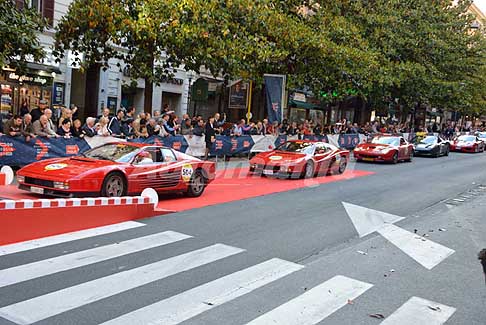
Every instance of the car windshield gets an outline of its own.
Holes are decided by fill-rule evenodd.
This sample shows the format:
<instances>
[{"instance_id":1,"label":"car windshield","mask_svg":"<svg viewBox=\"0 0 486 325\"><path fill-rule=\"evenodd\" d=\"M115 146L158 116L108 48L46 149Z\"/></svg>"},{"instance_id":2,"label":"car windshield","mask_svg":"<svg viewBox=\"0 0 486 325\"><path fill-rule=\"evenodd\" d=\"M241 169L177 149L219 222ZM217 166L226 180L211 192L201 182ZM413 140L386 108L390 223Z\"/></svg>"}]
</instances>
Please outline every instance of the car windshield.
<instances>
[{"instance_id":1,"label":"car windshield","mask_svg":"<svg viewBox=\"0 0 486 325\"><path fill-rule=\"evenodd\" d=\"M398 137L387 137L377 136L372 139L371 143L376 144L385 144L389 145L398 146L400 142Z\"/></svg>"},{"instance_id":2,"label":"car windshield","mask_svg":"<svg viewBox=\"0 0 486 325\"><path fill-rule=\"evenodd\" d=\"M99 147L94 148L85 152L82 156L88 158L113 161L116 162L127 163L131 161L140 148L135 146L119 143L120 144L106 144Z\"/></svg>"},{"instance_id":3,"label":"car windshield","mask_svg":"<svg viewBox=\"0 0 486 325\"><path fill-rule=\"evenodd\" d=\"M465 142L473 142L477 139L473 136L461 136L456 140L460 141Z\"/></svg>"},{"instance_id":4,"label":"car windshield","mask_svg":"<svg viewBox=\"0 0 486 325\"><path fill-rule=\"evenodd\" d=\"M434 144L436 141L436 137L432 136L429 136L425 138L417 142L417 143L424 144Z\"/></svg>"},{"instance_id":5,"label":"car windshield","mask_svg":"<svg viewBox=\"0 0 486 325\"><path fill-rule=\"evenodd\" d=\"M277 150L281 151L290 152L303 153L308 154L312 154L313 150L313 144L309 142L302 142L296 141L294 142L287 142L278 147Z\"/></svg>"}]
</instances>

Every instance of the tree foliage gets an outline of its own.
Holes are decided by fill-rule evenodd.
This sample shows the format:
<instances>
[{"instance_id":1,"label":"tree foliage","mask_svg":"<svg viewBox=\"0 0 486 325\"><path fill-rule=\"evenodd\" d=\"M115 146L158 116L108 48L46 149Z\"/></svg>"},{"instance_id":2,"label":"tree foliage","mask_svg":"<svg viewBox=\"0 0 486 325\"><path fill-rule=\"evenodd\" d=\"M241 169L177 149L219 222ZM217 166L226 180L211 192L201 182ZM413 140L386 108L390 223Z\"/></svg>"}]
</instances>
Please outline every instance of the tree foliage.
<instances>
[{"instance_id":1,"label":"tree foliage","mask_svg":"<svg viewBox=\"0 0 486 325\"><path fill-rule=\"evenodd\" d=\"M33 10L26 8L19 10L15 7L15 2L10 0L0 0L0 67L7 65L18 68L20 70L25 69L25 61L40 61L45 55L38 38L37 34L43 31L48 23Z\"/></svg>"}]
</instances>

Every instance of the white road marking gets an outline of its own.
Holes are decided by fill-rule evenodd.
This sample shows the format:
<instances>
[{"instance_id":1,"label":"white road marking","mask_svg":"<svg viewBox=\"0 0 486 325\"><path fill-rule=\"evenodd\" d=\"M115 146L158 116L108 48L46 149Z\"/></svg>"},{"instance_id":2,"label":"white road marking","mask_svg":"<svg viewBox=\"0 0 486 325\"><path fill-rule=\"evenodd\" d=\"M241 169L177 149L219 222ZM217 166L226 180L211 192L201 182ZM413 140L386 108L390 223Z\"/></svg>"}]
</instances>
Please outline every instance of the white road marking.
<instances>
[{"instance_id":1,"label":"white road marking","mask_svg":"<svg viewBox=\"0 0 486 325\"><path fill-rule=\"evenodd\" d=\"M382 227L386 224L392 224L404 219L406 219L402 217L398 216L375 210L344 202L342 203L358 233L361 238L372 233L376 231Z\"/></svg>"},{"instance_id":2,"label":"white road marking","mask_svg":"<svg viewBox=\"0 0 486 325\"><path fill-rule=\"evenodd\" d=\"M30 324L114 295L194 268L243 252L245 250L221 244L217 244L133 269L118 273L40 296L8 306L0 308L0 316L18 324Z\"/></svg>"},{"instance_id":3,"label":"white road marking","mask_svg":"<svg viewBox=\"0 0 486 325\"><path fill-rule=\"evenodd\" d=\"M92 264L152 248L165 245L185 239L190 238L191 236L171 231L164 232L125 241L118 243L86 250L35 262L6 269L0 270L0 287L2 287L29 280L71 269Z\"/></svg>"},{"instance_id":4,"label":"white road marking","mask_svg":"<svg viewBox=\"0 0 486 325\"><path fill-rule=\"evenodd\" d=\"M129 221L116 224L84 230L67 233L23 242L0 246L0 256L26 251L38 248L50 246L58 244L97 236L116 232L135 228L145 226L143 223Z\"/></svg>"},{"instance_id":5,"label":"white road marking","mask_svg":"<svg viewBox=\"0 0 486 325\"><path fill-rule=\"evenodd\" d=\"M421 265L430 270L454 253L455 251L449 248L412 233L394 225L387 225L377 231L379 233L398 248L408 255Z\"/></svg>"},{"instance_id":6,"label":"white road marking","mask_svg":"<svg viewBox=\"0 0 486 325\"><path fill-rule=\"evenodd\" d=\"M456 310L455 308L440 304L417 297L413 297L404 304L391 315L382 322L381 325L408 325L412 324L421 325L442 325L453 315Z\"/></svg>"},{"instance_id":7,"label":"white road marking","mask_svg":"<svg viewBox=\"0 0 486 325\"><path fill-rule=\"evenodd\" d=\"M303 268L304 266L279 259L272 259L267 261L240 271L231 274L153 304L142 308L106 322L105 325L113 324L120 325L153 324L162 324L166 325L177 324L218 306L251 292L256 289L279 279Z\"/></svg>"},{"instance_id":8,"label":"white road marking","mask_svg":"<svg viewBox=\"0 0 486 325\"><path fill-rule=\"evenodd\" d=\"M424 267L430 270L454 253L455 251L449 248L412 233L394 225L394 223L404 219L404 218L375 210L343 202L343 204L357 231L361 238L373 232L377 232Z\"/></svg>"},{"instance_id":9,"label":"white road marking","mask_svg":"<svg viewBox=\"0 0 486 325\"><path fill-rule=\"evenodd\" d=\"M264 325L268 324L291 325L312 325L320 322L341 308L348 304L348 300L354 300L373 286L372 284L366 283L342 276L336 276L331 279L323 283L290 301L285 303L248 323L248 325Z\"/></svg>"}]
</instances>

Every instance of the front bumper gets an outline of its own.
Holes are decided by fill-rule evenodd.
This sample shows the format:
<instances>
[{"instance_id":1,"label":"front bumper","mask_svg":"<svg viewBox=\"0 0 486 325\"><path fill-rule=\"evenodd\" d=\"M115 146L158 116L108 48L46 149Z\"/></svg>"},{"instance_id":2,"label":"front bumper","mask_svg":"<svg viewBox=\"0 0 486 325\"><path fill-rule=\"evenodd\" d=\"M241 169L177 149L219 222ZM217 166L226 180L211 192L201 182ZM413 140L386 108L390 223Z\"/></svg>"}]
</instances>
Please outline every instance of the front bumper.
<instances>
[{"instance_id":1,"label":"front bumper","mask_svg":"<svg viewBox=\"0 0 486 325\"><path fill-rule=\"evenodd\" d=\"M63 190L52 188L40 186L28 184L19 184L18 188L21 190L27 191L31 193L43 195L63 198L84 197L95 197L100 195L100 193L95 191L91 192L78 192L66 190Z\"/></svg>"},{"instance_id":2,"label":"front bumper","mask_svg":"<svg viewBox=\"0 0 486 325\"><path fill-rule=\"evenodd\" d=\"M389 154L390 153L382 154L378 153L360 152L353 152L353 155L356 160L368 161L373 162L389 162L393 160L393 155Z\"/></svg>"},{"instance_id":3,"label":"front bumper","mask_svg":"<svg viewBox=\"0 0 486 325\"><path fill-rule=\"evenodd\" d=\"M476 152L476 147L474 146L466 146L468 147L463 146L457 147L459 146L451 146L450 150L456 152L474 153Z\"/></svg>"},{"instance_id":4,"label":"front bumper","mask_svg":"<svg viewBox=\"0 0 486 325\"><path fill-rule=\"evenodd\" d=\"M282 170L282 166L274 165L261 165L257 164L257 165L250 166L249 171L256 175L269 177L282 178L300 178L302 171L294 168L292 169L286 168Z\"/></svg>"}]
</instances>

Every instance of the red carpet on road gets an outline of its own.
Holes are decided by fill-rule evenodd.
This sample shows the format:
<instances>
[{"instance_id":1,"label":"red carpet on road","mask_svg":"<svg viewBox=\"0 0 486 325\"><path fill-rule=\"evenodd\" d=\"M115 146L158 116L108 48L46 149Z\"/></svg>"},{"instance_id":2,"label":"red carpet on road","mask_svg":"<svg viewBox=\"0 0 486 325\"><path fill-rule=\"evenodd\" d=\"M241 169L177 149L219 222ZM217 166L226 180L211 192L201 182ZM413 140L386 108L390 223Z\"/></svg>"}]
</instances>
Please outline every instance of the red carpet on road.
<instances>
[{"instance_id":1,"label":"red carpet on road","mask_svg":"<svg viewBox=\"0 0 486 325\"><path fill-rule=\"evenodd\" d=\"M216 178L206 189L201 198L189 198L181 196L176 197L172 196L165 199L162 196L157 208L178 211L182 211L214 205L276 193L288 191L306 187L311 187L326 183L341 181L374 174L373 172L354 170L348 170L342 175L325 176L311 179L278 179L248 175L248 168L237 168L218 171Z\"/></svg>"}]
</instances>

